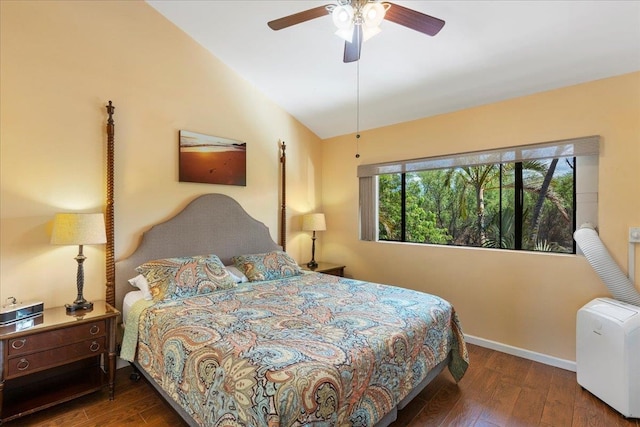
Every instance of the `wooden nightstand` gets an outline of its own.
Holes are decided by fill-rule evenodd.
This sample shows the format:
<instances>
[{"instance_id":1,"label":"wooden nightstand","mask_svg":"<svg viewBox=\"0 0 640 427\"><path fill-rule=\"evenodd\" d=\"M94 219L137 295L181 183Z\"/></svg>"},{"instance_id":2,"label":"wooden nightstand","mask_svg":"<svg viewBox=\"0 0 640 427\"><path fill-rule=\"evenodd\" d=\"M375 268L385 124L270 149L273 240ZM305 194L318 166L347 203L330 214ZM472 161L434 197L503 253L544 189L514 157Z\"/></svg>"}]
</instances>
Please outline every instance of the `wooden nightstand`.
<instances>
[{"instance_id":1,"label":"wooden nightstand","mask_svg":"<svg viewBox=\"0 0 640 427\"><path fill-rule=\"evenodd\" d=\"M344 277L344 270L345 266L341 265L323 262L318 262L318 266L315 268L310 268L305 264L301 264L300 267L304 270L311 271L328 274L336 276Z\"/></svg>"},{"instance_id":2,"label":"wooden nightstand","mask_svg":"<svg viewBox=\"0 0 640 427\"><path fill-rule=\"evenodd\" d=\"M89 311L80 310L68 315L64 306L44 310L42 316L37 318L33 327L15 332L11 326L0 328L0 423L29 414L98 390L108 383L110 400L114 395L115 367L115 342L116 322L119 312L104 301L95 301L93 309Z\"/></svg>"}]
</instances>

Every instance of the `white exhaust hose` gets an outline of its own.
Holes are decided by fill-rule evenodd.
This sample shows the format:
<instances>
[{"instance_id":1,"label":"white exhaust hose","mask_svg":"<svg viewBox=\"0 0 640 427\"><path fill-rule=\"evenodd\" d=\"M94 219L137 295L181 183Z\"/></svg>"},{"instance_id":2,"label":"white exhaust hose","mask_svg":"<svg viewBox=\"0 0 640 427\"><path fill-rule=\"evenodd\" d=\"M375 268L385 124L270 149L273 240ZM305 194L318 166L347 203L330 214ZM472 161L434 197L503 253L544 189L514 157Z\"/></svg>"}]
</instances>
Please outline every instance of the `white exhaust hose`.
<instances>
[{"instance_id":1,"label":"white exhaust hose","mask_svg":"<svg viewBox=\"0 0 640 427\"><path fill-rule=\"evenodd\" d=\"M607 251L594 228L589 224L584 224L579 229L574 232L574 238L590 264L610 291L614 298L620 301L628 303L633 305L640 306L640 294L635 287L630 279L623 273Z\"/></svg>"}]
</instances>

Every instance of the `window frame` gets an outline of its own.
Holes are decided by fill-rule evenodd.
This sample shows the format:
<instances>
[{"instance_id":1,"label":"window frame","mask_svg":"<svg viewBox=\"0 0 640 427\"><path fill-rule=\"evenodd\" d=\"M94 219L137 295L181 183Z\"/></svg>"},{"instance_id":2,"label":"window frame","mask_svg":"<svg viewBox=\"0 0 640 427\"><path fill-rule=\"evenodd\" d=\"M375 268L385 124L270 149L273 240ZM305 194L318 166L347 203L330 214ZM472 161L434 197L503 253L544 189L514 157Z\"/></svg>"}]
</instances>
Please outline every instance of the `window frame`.
<instances>
[{"instance_id":1,"label":"window frame","mask_svg":"<svg viewBox=\"0 0 640 427\"><path fill-rule=\"evenodd\" d=\"M447 155L362 165L358 166L359 196L360 240L371 241L380 241L378 233L378 175L413 172L441 169L449 169L462 166L514 163L530 160L546 160L558 157L574 157L576 168L574 172L574 208L573 212L575 228L586 221L597 226L598 174L598 157L600 149L600 135L583 137L533 144ZM574 253L579 250L573 241ZM578 164L583 163L587 166L578 168ZM403 226L403 240L405 240L405 227ZM404 178L402 184L406 185ZM405 216L403 211L403 222Z\"/></svg>"}]
</instances>

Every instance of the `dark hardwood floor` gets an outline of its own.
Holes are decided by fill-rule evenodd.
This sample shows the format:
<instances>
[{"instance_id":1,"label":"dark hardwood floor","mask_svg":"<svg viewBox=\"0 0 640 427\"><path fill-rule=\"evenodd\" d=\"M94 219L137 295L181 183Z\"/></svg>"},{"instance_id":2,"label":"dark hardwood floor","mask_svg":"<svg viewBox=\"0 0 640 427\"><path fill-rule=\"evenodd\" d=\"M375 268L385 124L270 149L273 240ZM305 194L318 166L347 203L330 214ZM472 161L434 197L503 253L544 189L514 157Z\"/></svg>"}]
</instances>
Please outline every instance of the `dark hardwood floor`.
<instances>
[{"instance_id":1,"label":"dark hardwood floor","mask_svg":"<svg viewBox=\"0 0 640 427\"><path fill-rule=\"evenodd\" d=\"M391 427L454 426L492 427L497 426L513 427L526 426L595 426L610 427L625 426L640 427L639 419L627 420L579 386L576 381L575 373L469 344L471 364L466 376L457 385L446 369L412 401L410 405L399 413L398 419ZM124 368L117 371L116 398L113 402L108 400L106 391L99 392L53 408L4 424L8 427L23 426L56 426L75 427L104 426L163 426L180 427L186 425L143 379L137 382L129 381L130 368Z\"/></svg>"},{"instance_id":2,"label":"dark hardwood floor","mask_svg":"<svg viewBox=\"0 0 640 427\"><path fill-rule=\"evenodd\" d=\"M488 427L493 426L516 427L525 426L558 427L599 426L603 427L626 426L640 427L640 422L636 419L630 420L626 419L578 385L575 373L477 346L469 345L470 366L464 378L457 385L446 369L413 400L404 410L399 412L398 419L391 427L454 426Z\"/></svg>"}]
</instances>

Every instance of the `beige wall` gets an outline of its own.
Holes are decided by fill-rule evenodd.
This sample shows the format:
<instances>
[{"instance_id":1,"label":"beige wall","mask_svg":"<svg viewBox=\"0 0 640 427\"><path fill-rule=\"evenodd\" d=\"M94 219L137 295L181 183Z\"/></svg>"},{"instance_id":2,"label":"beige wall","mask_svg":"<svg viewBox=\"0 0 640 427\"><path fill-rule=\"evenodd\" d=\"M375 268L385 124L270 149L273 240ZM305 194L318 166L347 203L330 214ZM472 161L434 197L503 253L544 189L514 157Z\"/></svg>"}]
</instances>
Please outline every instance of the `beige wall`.
<instances>
[{"instance_id":1,"label":"beige wall","mask_svg":"<svg viewBox=\"0 0 640 427\"><path fill-rule=\"evenodd\" d=\"M355 159L355 137L351 135L325 140L323 150L323 201L328 223L319 259L345 262L348 275L363 279L395 284L440 295L451 301L459 313L465 332L478 337L568 360L575 360L575 315L580 307L596 296L610 296L584 257L451 247L369 242L358 241L357 165L555 140L592 135L602 135L599 182L599 223L601 238L623 270L627 269L628 226L640 226L640 73L634 73L439 116L364 132L360 141L360 159ZM636 257L636 271L640 271L640 257Z\"/></svg>"},{"instance_id":2,"label":"beige wall","mask_svg":"<svg viewBox=\"0 0 640 427\"><path fill-rule=\"evenodd\" d=\"M278 241L278 141L286 140L288 157L289 207L289 252L302 262L310 251L310 238L299 230L297 215L314 209L319 202L321 145L318 138L143 2L0 1L0 97L0 169L1 173L0 298L2 305L10 295L23 300L42 299L49 308L75 300L76 248L49 245L50 222L57 211L97 212L105 208L105 103L114 100L116 128L116 259L132 252L142 232L153 224L168 218L198 194L222 192L236 198L249 213L270 227L273 239ZM247 141L247 187L178 183L178 131L182 129ZM104 298L104 246L86 246L85 297L95 299Z\"/></svg>"}]
</instances>

